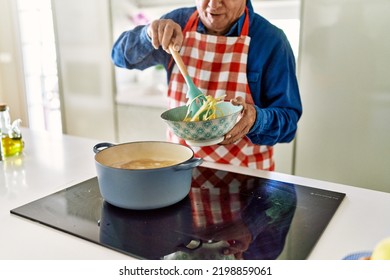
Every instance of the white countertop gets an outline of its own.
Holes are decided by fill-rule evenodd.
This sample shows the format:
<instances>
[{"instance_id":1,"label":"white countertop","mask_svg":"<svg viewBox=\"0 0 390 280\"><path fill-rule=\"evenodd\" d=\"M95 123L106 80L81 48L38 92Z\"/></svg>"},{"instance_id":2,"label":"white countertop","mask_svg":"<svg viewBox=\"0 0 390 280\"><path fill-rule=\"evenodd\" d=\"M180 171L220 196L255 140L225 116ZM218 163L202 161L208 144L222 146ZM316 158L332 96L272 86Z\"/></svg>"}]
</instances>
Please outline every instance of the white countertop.
<instances>
[{"instance_id":1,"label":"white countertop","mask_svg":"<svg viewBox=\"0 0 390 280\"><path fill-rule=\"evenodd\" d=\"M10 210L68 187L92 177L96 176L92 147L99 141L63 135L54 135L22 129L25 142L25 149L23 155L6 159L0 162L0 259L123 259L132 259L130 257L90 242L26 219L10 214ZM390 235L390 193L385 193L289 175L208 163L203 163L206 166L293 183L346 193L345 198L312 252L308 259L341 259L350 253L371 250L378 241Z\"/></svg>"}]
</instances>

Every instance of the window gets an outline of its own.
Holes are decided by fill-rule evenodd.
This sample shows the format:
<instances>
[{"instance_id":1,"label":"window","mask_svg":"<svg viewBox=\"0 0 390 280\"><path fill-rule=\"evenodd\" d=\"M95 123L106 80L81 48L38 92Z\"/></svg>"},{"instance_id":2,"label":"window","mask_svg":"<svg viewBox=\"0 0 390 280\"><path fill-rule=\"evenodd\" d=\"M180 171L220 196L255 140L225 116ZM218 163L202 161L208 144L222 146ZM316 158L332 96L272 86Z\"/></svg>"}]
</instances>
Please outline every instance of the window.
<instances>
[{"instance_id":1,"label":"window","mask_svg":"<svg viewBox=\"0 0 390 280\"><path fill-rule=\"evenodd\" d=\"M18 0L17 4L19 19L21 42L24 69L28 111L30 128L35 129L61 133L62 129L60 103L58 85L57 64L55 40L50 0Z\"/></svg>"}]
</instances>

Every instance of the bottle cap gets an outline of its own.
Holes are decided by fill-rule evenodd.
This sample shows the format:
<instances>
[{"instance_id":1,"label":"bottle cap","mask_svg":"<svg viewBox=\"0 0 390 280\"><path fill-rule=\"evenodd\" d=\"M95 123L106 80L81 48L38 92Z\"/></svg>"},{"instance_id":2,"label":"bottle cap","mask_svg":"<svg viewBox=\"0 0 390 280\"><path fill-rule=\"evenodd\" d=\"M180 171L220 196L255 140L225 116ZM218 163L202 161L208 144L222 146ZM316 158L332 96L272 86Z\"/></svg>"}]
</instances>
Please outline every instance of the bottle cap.
<instances>
[{"instance_id":1,"label":"bottle cap","mask_svg":"<svg viewBox=\"0 0 390 280\"><path fill-rule=\"evenodd\" d=\"M0 111L6 111L8 108L7 104L3 103L0 103Z\"/></svg>"}]
</instances>

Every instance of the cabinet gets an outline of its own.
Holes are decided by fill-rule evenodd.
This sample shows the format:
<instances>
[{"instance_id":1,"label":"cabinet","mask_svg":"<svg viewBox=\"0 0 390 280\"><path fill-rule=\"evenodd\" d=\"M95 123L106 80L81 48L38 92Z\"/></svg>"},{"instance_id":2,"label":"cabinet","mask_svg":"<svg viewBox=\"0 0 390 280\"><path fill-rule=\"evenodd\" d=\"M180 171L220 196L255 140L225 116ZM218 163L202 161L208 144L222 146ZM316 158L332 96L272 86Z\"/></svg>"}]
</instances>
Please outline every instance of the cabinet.
<instances>
[{"instance_id":1,"label":"cabinet","mask_svg":"<svg viewBox=\"0 0 390 280\"><path fill-rule=\"evenodd\" d=\"M167 99L165 95L167 89L158 87L157 77L152 75L148 79L154 81L154 84L146 83L122 84L121 87L117 87L117 93L115 98L116 106L116 121L118 128L117 134L119 143L125 142L151 140L156 141L166 141L166 131L168 128L167 124L161 119L161 114L168 108ZM126 71L131 72L136 70Z\"/></svg>"},{"instance_id":2,"label":"cabinet","mask_svg":"<svg viewBox=\"0 0 390 280\"><path fill-rule=\"evenodd\" d=\"M57 55L58 59L61 103L61 112L63 119L63 129L66 134L81 136L98 139L104 139L108 141L113 141L117 138L116 133L114 93L114 78L113 67L110 57L112 32L109 0L86 0L82 1L74 0L63 1L55 0L52 4L57 45Z\"/></svg>"},{"instance_id":3,"label":"cabinet","mask_svg":"<svg viewBox=\"0 0 390 280\"><path fill-rule=\"evenodd\" d=\"M167 126L160 116L162 112L166 110L165 108L139 105L121 104L117 104L117 117L119 142L122 143L128 142L149 140L158 141L166 141L166 134Z\"/></svg>"},{"instance_id":4,"label":"cabinet","mask_svg":"<svg viewBox=\"0 0 390 280\"><path fill-rule=\"evenodd\" d=\"M363 1L335 0L303 0L299 73L304 112L299 125L295 163L295 175L390 192L390 122L390 84L389 79L390 51L390 38L388 34L390 2L386 0Z\"/></svg>"}]
</instances>

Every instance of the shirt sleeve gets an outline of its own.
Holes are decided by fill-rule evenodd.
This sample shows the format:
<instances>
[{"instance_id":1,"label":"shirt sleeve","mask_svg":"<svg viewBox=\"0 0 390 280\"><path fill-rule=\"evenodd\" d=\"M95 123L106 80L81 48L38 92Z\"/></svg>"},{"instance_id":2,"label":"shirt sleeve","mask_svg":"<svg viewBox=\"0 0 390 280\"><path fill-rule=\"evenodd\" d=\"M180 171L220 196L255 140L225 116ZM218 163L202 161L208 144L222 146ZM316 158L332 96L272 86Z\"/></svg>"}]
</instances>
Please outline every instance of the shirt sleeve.
<instances>
[{"instance_id":1,"label":"shirt sleeve","mask_svg":"<svg viewBox=\"0 0 390 280\"><path fill-rule=\"evenodd\" d=\"M164 62L165 57L164 53L156 51L152 45L151 40L147 34L147 25L142 26L138 26L131 30L123 32L113 45L111 56L114 64L119 67L130 69L136 69L143 70L151 66Z\"/></svg>"},{"instance_id":2,"label":"shirt sleeve","mask_svg":"<svg viewBox=\"0 0 390 280\"><path fill-rule=\"evenodd\" d=\"M249 85L254 102L257 114L255 122L247 136L254 144L273 146L277 143L286 143L293 140L296 133L298 121L302 113L302 107L296 74L295 58L290 45L283 31L265 21L261 22L254 20L253 24L258 24L258 28L252 33L250 49L248 56L248 79Z\"/></svg>"}]
</instances>

